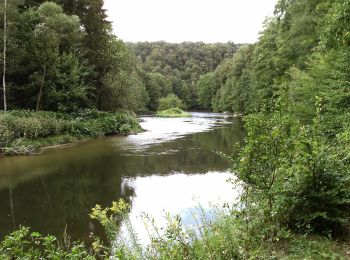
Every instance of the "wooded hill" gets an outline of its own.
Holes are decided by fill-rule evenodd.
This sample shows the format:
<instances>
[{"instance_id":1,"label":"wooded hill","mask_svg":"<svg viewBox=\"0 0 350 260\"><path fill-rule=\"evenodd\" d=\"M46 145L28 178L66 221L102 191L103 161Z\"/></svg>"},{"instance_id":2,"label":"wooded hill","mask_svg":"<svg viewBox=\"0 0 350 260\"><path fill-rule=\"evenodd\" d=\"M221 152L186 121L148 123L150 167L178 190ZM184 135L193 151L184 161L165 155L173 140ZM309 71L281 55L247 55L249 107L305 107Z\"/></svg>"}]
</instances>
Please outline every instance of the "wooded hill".
<instances>
[{"instance_id":1,"label":"wooded hill","mask_svg":"<svg viewBox=\"0 0 350 260\"><path fill-rule=\"evenodd\" d=\"M2 39L6 36L5 41L1 41L1 48L7 57L5 74L7 86L6 96L8 109L25 109L70 112L85 108L91 108L113 112L121 109L139 112L158 109L158 99L173 92L182 99L187 108L197 107L197 96L196 83L201 75L213 71L225 58L229 58L239 48L234 44L213 44L195 43L169 44L165 42L129 44L129 48L112 33L112 27L103 8L103 0L83 0L79 1L59 0L49 2L29 0L14 0L0 6L0 16L4 16L6 9L6 34L3 18L0 22Z\"/></svg>"}]
</instances>

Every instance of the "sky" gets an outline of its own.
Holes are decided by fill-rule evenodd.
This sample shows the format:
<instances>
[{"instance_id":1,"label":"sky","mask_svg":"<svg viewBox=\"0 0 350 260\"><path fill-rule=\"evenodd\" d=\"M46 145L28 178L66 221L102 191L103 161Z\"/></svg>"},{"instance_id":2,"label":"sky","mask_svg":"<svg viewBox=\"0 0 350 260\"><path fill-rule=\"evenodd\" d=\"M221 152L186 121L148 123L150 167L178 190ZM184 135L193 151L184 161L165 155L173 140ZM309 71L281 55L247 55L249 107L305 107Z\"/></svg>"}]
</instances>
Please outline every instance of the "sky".
<instances>
[{"instance_id":1,"label":"sky","mask_svg":"<svg viewBox=\"0 0 350 260\"><path fill-rule=\"evenodd\" d=\"M257 41L259 34L263 27L264 18L273 14L273 10L277 0L105 0L105 8L109 17L109 21L113 22L113 28L115 33L118 37L126 42L151 41L158 41L163 40L168 42L177 43L185 41L201 41L210 43L217 42L253 43Z\"/></svg>"}]
</instances>

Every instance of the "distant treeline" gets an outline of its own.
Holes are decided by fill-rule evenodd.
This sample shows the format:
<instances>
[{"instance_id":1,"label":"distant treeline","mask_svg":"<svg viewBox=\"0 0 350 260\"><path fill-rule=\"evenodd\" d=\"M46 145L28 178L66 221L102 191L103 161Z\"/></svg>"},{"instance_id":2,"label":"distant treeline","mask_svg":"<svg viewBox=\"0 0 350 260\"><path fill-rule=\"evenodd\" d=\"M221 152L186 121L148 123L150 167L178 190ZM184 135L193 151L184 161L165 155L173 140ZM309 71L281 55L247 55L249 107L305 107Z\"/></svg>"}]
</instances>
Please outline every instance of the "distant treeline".
<instances>
[{"instance_id":1,"label":"distant treeline","mask_svg":"<svg viewBox=\"0 0 350 260\"><path fill-rule=\"evenodd\" d=\"M128 43L130 49L135 56L137 61L139 74L146 87L150 98L148 108L152 110L157 110L159 103L159 98L167 96L169 94L173 93L180 98L187 109L199 108L203 108L198 102L198 96L197 83L200 77L206 73L213 72L220 63L224 60L232 57L234 53L238 50L240 45L237 45L231 42L227 43L222 43L208 44L201 42L191 43L193 42L186 42L178 44L162 42L141 42L137 43Z\"/></svg>"}]
</instances>

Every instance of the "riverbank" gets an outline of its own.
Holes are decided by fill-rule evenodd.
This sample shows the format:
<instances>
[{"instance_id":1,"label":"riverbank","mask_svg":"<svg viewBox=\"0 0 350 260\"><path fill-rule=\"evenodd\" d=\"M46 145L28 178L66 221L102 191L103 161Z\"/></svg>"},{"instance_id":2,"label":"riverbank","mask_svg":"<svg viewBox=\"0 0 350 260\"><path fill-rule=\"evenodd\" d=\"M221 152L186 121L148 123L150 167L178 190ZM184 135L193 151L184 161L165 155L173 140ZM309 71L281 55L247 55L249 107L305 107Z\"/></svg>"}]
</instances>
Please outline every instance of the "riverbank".
<instances>
[{"instance_id":1,"label":"riverbank","mask_svg":"<svg viewBox=\"0 0 350 260\"><path fill-rule=\"evenodd\" d=\"M138 121L134 115L125 112L111 113L85 109L71 114L66 114L54 112L48 112L44 111L36 112L24 110L16 110L0 115L0 155L4 156L9 155L29 155L38 153L40 148L67 144L90 139L113 135L125 135L142 131Z\"/></svg>"},{"instance_id":2,"label":"riverbank","mask_svg":"<svg viewBox=\"0 0 350 260\"><path fill-rule=\"evenodd\" d=\"M0 238L0 259L25 258L49 258L53 255L63 259L106 259L110 258L133 259L348 259L348 239L339 237L335 239L332 233L325 235L297 232L265 217L265 211L250 207L245 194L239 200L247 206L243 211L240 205L230 206L234 196L228 196L224 208L213 209L212 214L205 216L207 206L188 214L182 214L196 207L188 202L195 197L187 191L193 188L188 183L203 190L205 194L213 194L216 188L218 193L226 196L228 192L215 182L219 177L218 172L226 171L228 166L223 166L224 162L212 150L221 151L227 155L232 149L232 143L238 143L238 120L230 126L223 121L225 116L216 119L210 114L197 116L194 112L192 118L168 120L146 117L141 125L147 132L115 142L109 146L106 137L101 145L78 146L35 158L5 158L6 164L0 165L1 173L10 176L8 188L3 191L0 203L5 234L11 234L6 231L6 225L13 231L12 217L17 220L17 225L24 222L36 232L32 233L27 228L21 228L5 238ZM146 219L137 215L141 223L145 219L151 237L149 247L145 247L136 222L132 222L137 212L147 212ZM96 207L90 216L102 224L103 228L94 222L93 237L89 228L93 221L87 217L86 211L100 201L105 205L107 200L111 201L116 198L125 197L128 203L114 203L110 208ZM208 169L215 170L213 178L203 182L188 179L168 178L176 172L185 173L203 178ZM157 197L168 206L169 218L157 218ZM25 183L14 178L18 172L28 177L32 173L37 175ZM127 229L131 236L118 237L119 231ZM72 237L62 242L61 238L64 231ZM109 239L103 246L97 236ZM221 127L213 127L213 131L207 131L218 122L222 123ZM36 177L45 171L51 177ZM194 217L199 220L188 223L188 217ZM173 139L181 128L181 138ZM77 236L73 233L79 228L82 236ZM8 167L16 164L22 166L18 169ZM165 194L177 194L173 200ZM49 237L42 236L37 232L54 235ZM67 212L70 218L69 222L62 212ZM11 212L8 206L11 202L14 208ZM192 131L203 132L191 136ZM181 198L188 193L189 200ZM44 207L40 205L54 205L54 207ZM77 227L65 223L76 223ZM80 245L79 239L86 243ZM147 195L156 194L152 198ZM181 187L181 193L176 188ZM197 190L194 194L201 194ZM158 140L163 138L169 141Z\"/></svg>"},{"instance_id":3,"label":"riverbank","mask_svg":"<svg viewBox=\"0 0 350 260\"><path fill-rule=\"evenodd\" d=\"M103 226L107 240L107 244L103 244L100 238L94 236L94 240L89 246L78 241L72 243L69 238L60 243L58 238L51 236L46 237L37 232L31 232L29 228L21 227L0 242L0 257L5 259L20 258L51 258L54 254L57 258L72 259L80 258L89 259L167 259L349 259L350 255L349 246L349 240L334 240L322 236L302 235L293 234L286 231L284 234L280 233L279 238L273 240L266 238L262 240L257 237L252 230L246 228L245 220L238 218L239 212L228 214L226 210L217 210L213 221L213 215L209 218L203 213L199 213L197 224L188 227L179 216L174 218L166 217L167 225L163 228L159 228L152 218L148 216L142 216L149 229L150 244L146 246L140 244L132 226L128 226L129 238L119 236L121 229L119 219L126 219L131 206L121 199L119 202L113 202L112 206L105 209L98 205L91 211L90 218Z\"/></svg>"}]
</instances>

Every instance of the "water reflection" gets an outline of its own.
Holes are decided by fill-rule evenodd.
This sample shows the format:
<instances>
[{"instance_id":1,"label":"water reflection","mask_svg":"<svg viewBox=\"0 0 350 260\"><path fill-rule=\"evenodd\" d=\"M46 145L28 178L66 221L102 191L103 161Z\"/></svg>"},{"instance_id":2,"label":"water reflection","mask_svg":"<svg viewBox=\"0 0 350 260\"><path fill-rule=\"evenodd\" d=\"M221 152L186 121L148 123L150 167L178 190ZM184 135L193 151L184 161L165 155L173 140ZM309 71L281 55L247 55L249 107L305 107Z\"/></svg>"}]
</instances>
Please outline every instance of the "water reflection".
<instances>
[{"instance_id":1,"label":"water reflection","mask_svg":"<svg viewBox=\"0 0 350 260\"><path fill-rule=\"evenodd\" d=\"M93 141L62 149L47 151L44 155L31 157L0 158L0 237L10 232L21 223L45 234L49 233L61 236L66 226L69 233L75 238L87 240L90 232L100 233L89 219L88 214L95 204L110 205L111 201L123 198L132 204L131 215L144 209L149 203L144 202L152 195L154 211L162 209L162 203L156 201L155 197L164 198L169 197L168 201L179 201L178 205L170 203L167 205L177 213L181 204L183 211L187 209L190 196L180 197L185 194L200 194L198 188L205 187L206 194L221 193L223 187L218 184L212 184L226 180L229 162L217 155L216 150L230 155L234 143L242 140L243 133L240 121L236 119L231 121L221 116L209 114L196 114L190 119L169 119L143 118L142 126L150 131L135 136L110 138Z\"/></svg>"},{"instance_id":2,"label":"water reflection","mask_svg":"<svg viewBox=\"0 0 350 260\"><path fill-rule=\"evenodd\" d=\"M146 214L150 216L154 219L157 226L163 228L166 224L165 214L169 213L172 216L179 215L186 225L194 225L193 214L210 211L214 204L219 206L229 202L233 202L237 199L239 194L232 184L227 181L233 176L228 172L209 172L203 175L190 175L183 173L175 173L170 176L153 176L130 178L123 179L123 183L135 190L135 194L131 199L133 207L129 215L129 219L142 245L149 243L149 235L142 219L142 215ZM128 238L127 229L124 227L122 236ZM157 190L153 189L157 186Z\"/></svg>"}]
</instances>

